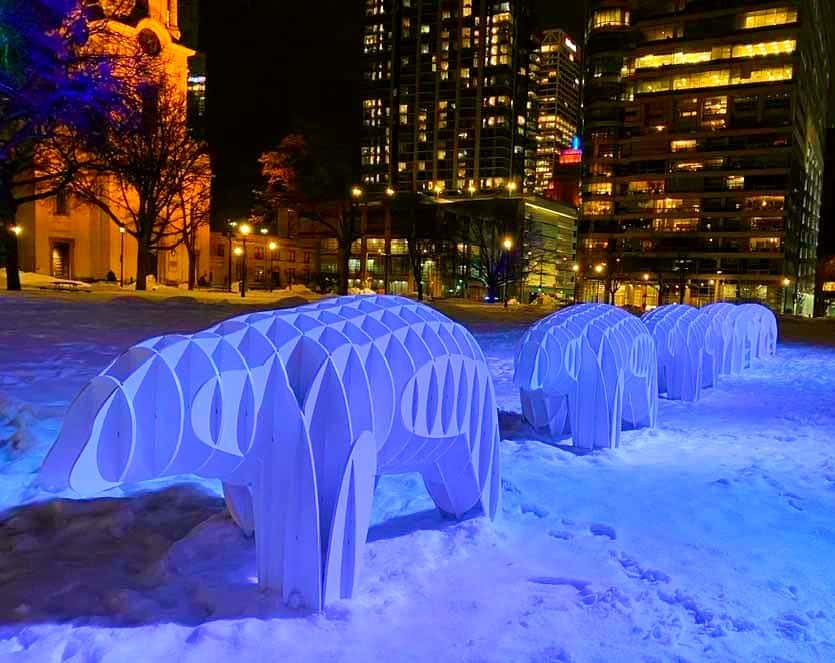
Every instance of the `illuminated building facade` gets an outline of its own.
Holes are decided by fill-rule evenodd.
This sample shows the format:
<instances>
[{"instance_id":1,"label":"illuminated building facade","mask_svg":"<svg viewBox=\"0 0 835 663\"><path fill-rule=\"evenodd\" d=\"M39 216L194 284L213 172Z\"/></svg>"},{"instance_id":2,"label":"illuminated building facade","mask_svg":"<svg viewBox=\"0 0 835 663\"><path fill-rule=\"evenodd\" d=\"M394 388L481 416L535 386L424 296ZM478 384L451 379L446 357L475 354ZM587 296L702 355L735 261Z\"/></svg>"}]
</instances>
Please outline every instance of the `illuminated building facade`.
<instances>
[{"instance_id":1,"label":"illuminated building facade","mask_svg":"<svg viewBox=\"0 0 835 663\"><path fill-rule=\"evenodd\" d=\"M526 124L531 33L529 3L519 0L365 0L363 121L362 182L371 191L391 186L401 191L471 195L478 192L502 191L512 182L521 187L525 172L525 151L530 132Z\"/></svg>"},{"instance_id":2,"label":"illuminated building facade","mask_svg":"<svg viewBox=\"0 0 835 663\"><path fill-rule=\"evenodd\" d=\"M815 301L815 316L835 316L835 128L829 128L827 132L827 144L824 163L824 174L823 197L821 209Z\"/></svg>"},{"instance_id":3,"label":"illuminated building facade","mask_svg":"<svg viewBox=\"0 0 835 663\"><path fill-rule=\"evenodd\" d=\"M753 299L804 314L811 313L822 182L824 133L830 64L828 59L832 14L824 0L665 3L604 1L592 2L587 29L585 80L584 170L579 253L582 298L643 307L677 300L699 305L718 300Z\"/></svg>"},{"instance_id":4,"label":"illuminated building facade","mask_svg":"<svg viewBox=\"0 0 835 663\"><path fill-rule=\"evenodd\" d=\"M542 195L552 186L560 151L570 148L579 131L580 117L580 86L581 76L580 53L576 42L563 29L545 29L539 39L531 60L530 105L529 124L533 133L532 157L529 161L525 187L527 191Z\"/></svg>"},{"instance_id":5,"label":"illuminated building facade","mask_svg":"<svg viewBox=\"0 0 835 663\"><path fill-rule=\"evenodd\" d=\"M105 213L94 207L82 204L65 192L53 197L22 205L18 211L17 221L22 230L19 239L21 267L24 271L35 272L66 280L103 280L110 274L130 282L136 277L137 243L128 233L120 233L118 227ZM185 97L187 90L188 60L195 52L181 44L177 0L144 0L133 4L126 14L127 3L115 0L87 3L92 7L97 7L102 20L113 21L114 33L124 36L124 40L137 40L148 53L150 48L164 65L170 79ZM188 281L188 258L186 249L181 246L172 250L159 251L156 257L156 266L150 273L161 282L183 283ZM204 226L198 233L198 276L207 276L209 269L209 228Z\"/></svg>"}]
</instances>

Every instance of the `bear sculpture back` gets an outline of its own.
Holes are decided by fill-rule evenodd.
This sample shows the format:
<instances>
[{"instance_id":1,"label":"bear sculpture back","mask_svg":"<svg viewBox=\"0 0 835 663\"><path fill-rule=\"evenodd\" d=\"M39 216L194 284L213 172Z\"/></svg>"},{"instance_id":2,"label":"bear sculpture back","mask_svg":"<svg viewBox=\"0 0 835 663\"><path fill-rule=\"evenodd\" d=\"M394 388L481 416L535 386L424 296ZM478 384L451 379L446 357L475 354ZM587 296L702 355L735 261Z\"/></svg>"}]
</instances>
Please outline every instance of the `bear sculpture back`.
<instances>
[{"instance_id":1,"label":"bear sculpture back","mask_svg":"<svg viewBox=\"0 0 835 663\"><path fill-rule=\"evenodd\" d=\"M719 375L728 375L737 374L751 366L753 359L776 354L777 322L774 313L768 308L760 304L748 303L739 305L723 302L706 305L700 309L709 318L711 327L718 340Z\"/></svg>"},{"instance_id":2,"label":"bear sculpture back","mask_svg":"<svg viewBox=\"0 0 835 663\"><path fill-rule=\"evenodd\" d=\"M715 385L718 371L719 338L712 328L708 316L691 306L679 304L672 304L658 307L644 314L641 318L655 341L657 351L659 392L673 400L696 401L701 397L701 388Z\"/></svg>"}]
</instances>

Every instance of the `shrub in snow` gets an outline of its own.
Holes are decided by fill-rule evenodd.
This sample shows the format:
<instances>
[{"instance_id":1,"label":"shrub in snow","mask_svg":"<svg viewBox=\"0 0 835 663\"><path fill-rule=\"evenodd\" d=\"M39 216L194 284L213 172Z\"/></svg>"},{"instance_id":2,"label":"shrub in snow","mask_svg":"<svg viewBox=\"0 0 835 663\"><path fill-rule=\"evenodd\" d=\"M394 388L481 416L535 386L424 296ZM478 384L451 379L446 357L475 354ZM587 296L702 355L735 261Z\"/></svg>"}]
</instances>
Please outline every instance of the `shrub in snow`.
<instances>
[{"instance_id":1,"label":"shrub in snow","mask_svg":"<svg viewBox=\"0 0 835 663\"><path fill-rule=\"evenodd\" d=\"M539 293L535 301L536 305L539 306L551 309L555 308L557 304L557 300L552 296L545 293Z\"/></svg>"},{"instance_id":2,"label":"shrub in snow","mask_svg":"<svg viewBox=\"0 0 835 663\"><path fill-rule=\"evenodd\" d=\"M737 374L750 366L753 359L776 354L777 323L773 312L765 306L753 303L738 305L722 302L708 305L700 309L710 318L711 326L718 339L719 374Z\"/></svg>"},{"instance_id":3,"label":"shrub in snow","mask_svg":"<svg viewBox=\"0 0 835 663\"><path fill-rule=\"evenodd\" d=\"M718 339L712 328L708 316L692 306L674 304L658 307L644 314L641 318L655 341L658 366L658 380L659 392L674 400L697 401L700 397L702 387L714 385L717 365Z\"/></svg>"},{"instance_id":4,"label":"shrub in snow","mask_svg":"<svg viewBox=\"0 0 835 663\"><path fill-rule=\"evenodd\" d=\"M195 335L171 335L150 339L130 349L84 388L71 406L60 435L45 461L42 480L56 488L68 486L85 495L128 482L186 473L222 479L229 511L244 530L255 532L259 584L281 591L284 601L317 609L332 600L351 596L363 554L377 474L419 471L431 496L440 510L458 517L479 504L491 518L496 513L500 489L497 413L493 385L483 354L469 332L431 308L399 297L339 297L295 308L256 313L233 318Z\"/></svg>"},{"instance_id":5,"label":"shrub in snow","mask_svg":"<svg viewBox=\"0 0 835 663\"><path fill-rule=\"evenodd\" d=\"M572 436L574 446L588 449L618 446L622 427L655 426L658 398L656 351L652 337L638 318L616 307L605 304L579 304L562 309L533 324L523 337L515 359L515 383L520 389L523 417L536 428L546 430L554 437Z\"/></svg>"}]
</instances>

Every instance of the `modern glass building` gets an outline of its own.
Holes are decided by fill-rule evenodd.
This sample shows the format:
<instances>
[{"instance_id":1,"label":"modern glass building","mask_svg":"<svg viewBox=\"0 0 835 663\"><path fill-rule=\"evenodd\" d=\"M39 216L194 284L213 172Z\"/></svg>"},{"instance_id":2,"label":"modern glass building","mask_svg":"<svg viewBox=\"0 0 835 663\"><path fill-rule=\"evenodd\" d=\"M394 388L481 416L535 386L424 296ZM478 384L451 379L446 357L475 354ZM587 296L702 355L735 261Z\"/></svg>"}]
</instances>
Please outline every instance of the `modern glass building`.
<instances>
[{"instance_id":1,"label":"modern glass building","mask_svg":"<svg viewBox=\"0 0 835 663\"><path fill-rule=\"evenodd\" d=\"M530 136L526 126L531 31L529 3L522 0L366 0L364 33L365 81L362 102L363 109L362 178L364 186L371 190L393 186L399 191L425 192L468 195L523 186L525 149Z\"/></svg>"},{"instance_id":2,"label":"modern glass building","mask_svg":"<svg viewBox=\"0 0 835 663\"><path fill-rule=\"evenodd\" d=\"M533 52L530 65L531 79L529 90L530 117L528 124L532 132L532 155L528 162L528 172L526 178L526 190L543 196L553 185L553 180L559 152L572 146L579 131L581 75L580 50L575 40L562 29L551 28L543 31Z\"/></svg>"},{"instance_id":3,"label":"modern glass building","mask_svg":"<svg viewBox=\"0 0 835 663\"><path fill-rule=\"evenodd\" d=\"M579 252L582 298L641 306L678 301L699 305L718 300L752 299L800 313L811 313L820 206L832 15L826 0L742 1L694 0L613 2L605 0L592 3L587 27L583 183Z\"/></svg>"}]
</instances>

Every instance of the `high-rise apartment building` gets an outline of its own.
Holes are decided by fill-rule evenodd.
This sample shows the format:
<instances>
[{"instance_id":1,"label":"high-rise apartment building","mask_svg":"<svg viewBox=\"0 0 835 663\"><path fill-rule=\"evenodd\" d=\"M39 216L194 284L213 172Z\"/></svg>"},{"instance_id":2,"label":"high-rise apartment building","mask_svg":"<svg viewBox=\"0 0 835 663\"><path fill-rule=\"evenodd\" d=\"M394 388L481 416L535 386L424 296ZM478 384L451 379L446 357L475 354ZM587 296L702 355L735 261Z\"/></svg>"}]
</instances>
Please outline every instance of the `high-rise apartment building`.
<instances>
[{"instance_id":1,"label":"high-rise apartment building","mask_svg":"<svg viewBox=\"0 0 835 663\"><path fill-rule=\"evenodd\" d=\"M472 194L521 187L525 172L525 151L529 137L527 107L531 32L529 3L522 0L366 0L364 37L365 77L363 100L362 181L370 189L392 186L401 191Z\"/></svg>"},{"instance_id":2,"label":"high-rise apartment building","mask_svg":"<svg viewBox=\"0 0 835 663\"><path fill-rule=\"evenodd\" d=\"M531 77L529 96L530 109L528 125L532 133L532 156L529 160L528 172L526 178L526 190L541 195L553 187L553 180L560 150L571 148L579 131L581 75L580 54L576 41L561 29L553 28L543 31L533 52L530 65Z\"/></svg>"},{"instance_id":3,"label":"high-rise apartment building","mask_svg":"<svg viewBox=\"0 0 835 663\"><path fill-rule=\"evenodd\" d=\"M825 0L731 1L702 0L665 2L604 0L591 3L585 55L584 179L579 251L584 300L606 299L638 306L683 300L698 305L717 300L753 299L801 313L811 312L822 176L824 132L829 72L829 43L833 17Z\"/></svg>"}]
</instances>

